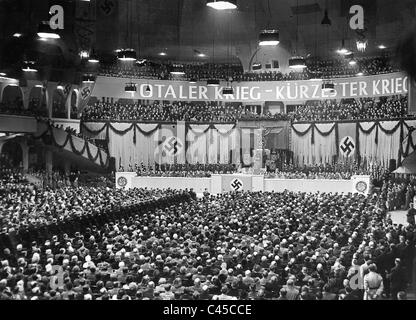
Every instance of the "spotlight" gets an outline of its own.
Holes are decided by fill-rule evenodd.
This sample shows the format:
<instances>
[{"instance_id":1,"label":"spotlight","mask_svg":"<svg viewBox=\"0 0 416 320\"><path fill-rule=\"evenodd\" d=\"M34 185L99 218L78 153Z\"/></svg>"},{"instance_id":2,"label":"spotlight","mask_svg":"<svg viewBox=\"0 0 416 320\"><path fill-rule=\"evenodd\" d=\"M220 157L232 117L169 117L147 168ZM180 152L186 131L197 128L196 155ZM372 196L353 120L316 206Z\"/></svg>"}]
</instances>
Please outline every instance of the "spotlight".
<instances>
[{"instance_id":1,"label":"spotlight","mask_svg":"<svg viewBox=\"0 0 416 320\"><path fill-rule=\"evenodd\" d=\"M363 72L359 72L355 75L359 76L363 76L365 74Z\"/></svg>"},{"instance_id":2,"label":"spotlight","mask_svg":"<svg viewBox=\"0 0 416 320\"><path fill-rule=\"evenodd\" d=\"M0 77L5 77L7 74L4 72L0 72Z\"/></svg>"},{"instance_id":3,"label":"spotlight","mask_svg":"<svg viewBox=\"0 0 416 320\"><path fill-rule=\"evenodd\" d=\"M297 70L301 70L307 67L306 64L305 60L303 57L297 56L289 59L289 68L291 68Z\"/></svg>"},{"instance_id":4,"label":"spotlight","mask_svg":"<svg viewBox=\"0 0 416 320\"><path fill-rule=\"evenodd\" d=\"M36 72L38 71L36 67L35 68L35 63L32 61L24 61L22 69L22 71L27 72Z\"/></svg>"},{"instance_id":5,"label":"spotlight","mask_svg":"<svg viewBox=\"0 0 416 320\"><path fill-rule=\"evenodd\" d=\"M60 37L60 36L56 31L51 29L49 23L50 22L43 22L39 24L39 26L37 34L40 38L51 39L59 39Z\"/></svg>"},{"instance_id":6,"label":"spotlight","mask_svg":"<svg viewBox=\"0 0 416 320\"><path fill-rule=\"evenodd\" d=\"M377 47L382 50L383 50L387 48L385 45L381 44Z\"/></svg>"},{"instance_id":7,"label":"spotlight","mask_svg":"<svg viewBox=\"0 0 416 320\"><path fill-rule=\"evenodd\" d=\"M122 49L117 51L117 58L121 61L135 61L137 60L136 51L133 49Z\"/></svg>"},{"instance_id":8,"label":"spotlight","mask_svg":"<svg viewBox=\"0 0 416 320\"><path fill-rule=\"evenodd\" d=\"M217 79L210 79L208 80L207 81L207 86L218 86L220 85L220 81Z\"/></svg>"},{"instance_id":9,"label":"spotlight","mask_svg":"<svg viewBox=\"0 0 416 320\"><path fill-rule=\"evenodd\" d=\"M22 34L17 32L18 33L14 33L13 36L13 37L18 38L22 37Z\"/></svg>"},{"instance_id":10,"label":"spotlight","mask_svg":"<svg viewBox=\"0 0 416 320\"><path fill-rule=\"evenodd\" d=\"M64 87L62 85L58 85L57 88L57 90L64 90Z\"/></svg>"},{"instance_id":11,"label":"spotlight","mask_svg":"<svg viewBox=\"0 0 416 320\"><path fill-rule=\"evenodd\" d=\"M262 46L274 46L278 45L280 41L279 38L279 34L278 30L263 30L260 32L259 39L259 45Z\"/></svg>"},{"instance_id":12,"label":"spotlight","mask_svg":"<svg viewBox=\"0 0 416 320\"><path fill-rule=\"evenodd\" d=\"M170 74L175 75L185 75L185 73L183 67L179 66L174 66L170 72Z\"/></svg>"},{"instance_id":13,"label":"spotlight","mask_svg":"<svg viewBox=\"0 0 416 320\"><path fill-rule=\"evenodd\" d=\"M223 10L236 9L237 7L237 1L235 0L220 1L216 0L209 0L206 5L214 9L219 10Z\"/></svg>"},{"instance_id":14,"label":"spotlight","mask_svg":"<svg viewBox=\"0 0 416 320\"><path fill-rule=\"evenodd\" d=\"M159 55L162 56L167 56L167 53L165 52L160 52Z\"/></svg>"},{"instance_id":15,"label":"spotlight","mask_svg":"<svg viewBox=\"0 0 416 320\"><path fill-rule=\"evenodd\" d=\"M40 84L36 84L35 87L38 88L44 88L44 86Z\"/></svg>"}]
</instances>

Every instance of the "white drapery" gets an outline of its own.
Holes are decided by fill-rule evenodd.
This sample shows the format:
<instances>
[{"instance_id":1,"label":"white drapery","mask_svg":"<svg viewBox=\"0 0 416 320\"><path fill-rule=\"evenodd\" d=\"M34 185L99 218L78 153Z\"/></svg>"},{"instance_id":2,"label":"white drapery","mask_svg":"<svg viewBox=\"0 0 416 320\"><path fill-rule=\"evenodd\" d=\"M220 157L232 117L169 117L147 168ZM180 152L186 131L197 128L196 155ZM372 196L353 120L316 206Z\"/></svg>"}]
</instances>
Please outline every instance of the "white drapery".
<instances>
[{"instance_id":1,"label":"white drapery","mask_svg":"<svg viewBox=\"0 0 416 320\"><path fill-rule=\"evenodd\" d=\"M390 134L383 132L382 128L385 130L392 130L400 123L397 121L385 121L379 123L381 129L376 127L368 134L360 130L359 134L360 152L361 158L364 159L370 163L377 162L383 166L388 167L391 159L396 159L398 158L400 143L400 127L394 133ZM360 127L364 130L368 130L374 126L375 122L362 122ZM378 133L377 140L376 144L376 136Z\"/></svg>"},{"instance_id":2,"label":"white drapery","mask_svg":"<svg viewBox=\"0 0 416 320\"><path fill-rule=\"evenodd\" d=\"M305 132L309 130L305 135L298 135L294 130L292 137L292 150L294 154L294 162L300 165L309 165L319 163L331 163L334 156L337 152L335 140L336 138L334 127L335 123L325 123L321 124L317 124L315 128L311 127L315 124L294 124L293 127L299 132ZM312 143L312 133L314 129L314 143ZM320 131L324 134L322 135L318 132Z\"/></svg>"},{"instance_id":3,"label":"white drapery","mask_svg":"<svg viewBox=\"0 0 416 320\"><path fill-rule=\"evenodd\" d=\"M136 130L136 143L134 143L134 130L129 131L123 135L120 135L109 129L109 151L111 156L115 157L116 165L116 169L120 168L120 163L124 167L124 171L128 169L130 164L133 169L137 163L139 166L143 161L143 164L153 166L155 163L154 153L157 146L157 136L158 130L149 135L144 135L138 130ZM138 124L139 128L145 132L149 132L155 129L159 124ZM113 125L114 128L119 131L126 130L132 125L128 123L118 123Z\"/></svg>"}]
</instances>

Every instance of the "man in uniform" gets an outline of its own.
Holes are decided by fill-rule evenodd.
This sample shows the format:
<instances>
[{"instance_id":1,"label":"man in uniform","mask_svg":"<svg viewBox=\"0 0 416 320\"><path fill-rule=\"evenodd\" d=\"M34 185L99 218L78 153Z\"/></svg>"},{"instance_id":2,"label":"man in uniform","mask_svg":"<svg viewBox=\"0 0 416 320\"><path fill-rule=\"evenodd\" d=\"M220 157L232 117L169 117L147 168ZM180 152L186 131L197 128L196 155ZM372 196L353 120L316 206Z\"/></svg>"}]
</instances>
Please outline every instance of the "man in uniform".
<instances>
[{"instance_id":1,"label":"man in uniform","mask_svg":"<svg viewBox=\"0 0 416 320\"><path fill-rule=\"evenodd\" d=\"M415 225L415 221L416 209L414 207L413 203L410 203L410 207L407 213L407 222L410 223L408 224L413 226Z\"/></svg>"},{"instance_id":2,"label":"man in uniform","mask_svg":"<svg viewBox=\"0 0 416 320\"><path fill-rule=\"evenodd\" d=\"M377 273L377 268L375 264L371 264L369 267L369 272L364 277L364 300L379 300L384 290L383 280L380 274Z\"/></svg>"}]
</instances>

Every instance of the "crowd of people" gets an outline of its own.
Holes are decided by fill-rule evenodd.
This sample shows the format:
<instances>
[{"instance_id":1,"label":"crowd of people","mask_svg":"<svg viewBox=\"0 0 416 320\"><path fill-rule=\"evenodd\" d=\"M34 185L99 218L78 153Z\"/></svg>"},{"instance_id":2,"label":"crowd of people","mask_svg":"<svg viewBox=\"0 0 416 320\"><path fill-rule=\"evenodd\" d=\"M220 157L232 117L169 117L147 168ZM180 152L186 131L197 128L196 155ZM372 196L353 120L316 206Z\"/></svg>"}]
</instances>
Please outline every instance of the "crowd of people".
<instances>
[{"instance_id":1,"label":"crowd of people","mask_svg":"<svg viewBox=\"0 0 416 320\"><path fill-rule=\"evenodd\" d=\"M320 78L355 77L359 71L364 75L374 75L384 73L390 73L398 70L391 61L390 56L364 57L355 58L356 64L352 66L349 63L350 60L344 58L332 59L322 59L314 57L306 59L307 68L301 72L293 72L284 73L275 70L271 71L272 65L268 68L263 68L258 71L254 71L244 72L242 66L238 64L189 63L155 62L150 62L138 64L103 64L100 69L99 74L104 76L138 78L165 80L177 80L186 81L190 80L205 81L209 79L216 79L236 81L273 81L306 80L315 78L319 75ZM172 75L170 72L174 66L181 66L186 75Z\"/></svg>"},{"instance_id":2,"label":"crowd of people","mask_svg":"<svg viewBox=\"0 0 416 320\"><path fill-rule=\"evenodd\" d=\"M264 299L283 300L316 300L405 299L412 276L416 232L413 226L394 225L386 212L385 202L382 194L374 194L368 197L356 194L328 194L248 192L205 196L199 199L187 192L164 191L81 188L62 188L40 192L34 187L12 184L1 188L2 224L0 282L0 299L63 300L169 300L177 299L194 300ZM147 201L153 201L151 205L141 205Z\"/></svg>"},{"instance_id":3,"label":"crowd of people","mask_svg":"<svg viewBox=\"0 0 416 320\"><path fill-rule=\"evenodd\" d=\"M387 119L407 117L408 99L407 95L374 98L346 99L341 101L329 100L310 102L304 105L295 106L295 111L287 113L278 113L272 114L268 109L259 114L248 107L233 104L219 105L214 102L195 103L177 102L166 104L156 102L150 106L137 103L109 102L97 102L85 108L82 115L82 121L126 121L130 120L139 121L147 121L170 122L178 121L199 122L235 122L239 120L276 120L297 122L302 121L367 120Z\"/></svg>"},{"instance_id":4,"label":"crowd of people","mask_svg":"<svg viewBox=\"0 0 416 320\"><path fill-rule=\"evenodd\" d=\"M326 100L299 106L297 107L296 111L291 113L290 116L294 121L317 121L352 120L375 120L386 119L403 118L408 117L408 95L398 95L400 96L395 96L375 98L361 98L357 100L351 99L339 102L332 100Z\"/></svg>"},{"instance_id":5,"label":"crowd of people","mask_svg":"<svg viewBox=\"0 0 416 320\"><path fill-rule=\"evenodd\" d=\"M299 166L292 164L286 165L284 163L281 170L277 169L273 172L268 172L267 175L268 178L286 179L327 179L331 180L335 179L342 180L342 179L349 180L352 176L357 175L372 175L372 171L368 169L361 168L357 165L339 162L334 164L323 164L309 165Z\"/></svg>"},{"instance_id":6,"label":"crowd of people","mask_svg":"<svg viewBox=\"0 0 416 320\"><path fill-rule=\"evenodd\" d=\"M191 177L195 178L200 177L210 177L214 174L231 174L236 173L237 169L236 165L232 164L187 164L155 164L155 166L147 166L142 163L140 166L136 164L134 169L138 176L145 176L168 177ZM132 172L134 168L130 167L128 171ZM119 171L123 171L122 166Z\"/></svg>"}]
</instances>

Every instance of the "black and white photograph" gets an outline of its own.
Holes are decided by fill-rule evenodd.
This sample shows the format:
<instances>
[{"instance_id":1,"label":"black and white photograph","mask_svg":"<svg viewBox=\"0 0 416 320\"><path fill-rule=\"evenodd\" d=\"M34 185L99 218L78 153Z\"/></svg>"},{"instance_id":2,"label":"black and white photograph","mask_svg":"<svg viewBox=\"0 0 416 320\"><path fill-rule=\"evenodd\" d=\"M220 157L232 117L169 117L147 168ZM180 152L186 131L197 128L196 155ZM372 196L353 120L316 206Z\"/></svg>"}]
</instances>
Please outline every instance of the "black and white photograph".
<instances>
[{"instance_id":1,"label":"black and white photograph","mask_svg":"<svg viewBox=\"0 0 416 320\"><path fill-rule=\"evenodd\" d=\"M11 303L19 311L21 301L88 301L86 305L109 299L146 306L154 319L242 316L246 319L262 319L260 311L272 318L274 310L293 300L291 308L302 309L300 300L321 301L416 300L416 0L0 0L0 295L1 305ZM259 306L267 301L268 310Z\"/></svg>"}]
</instances>

